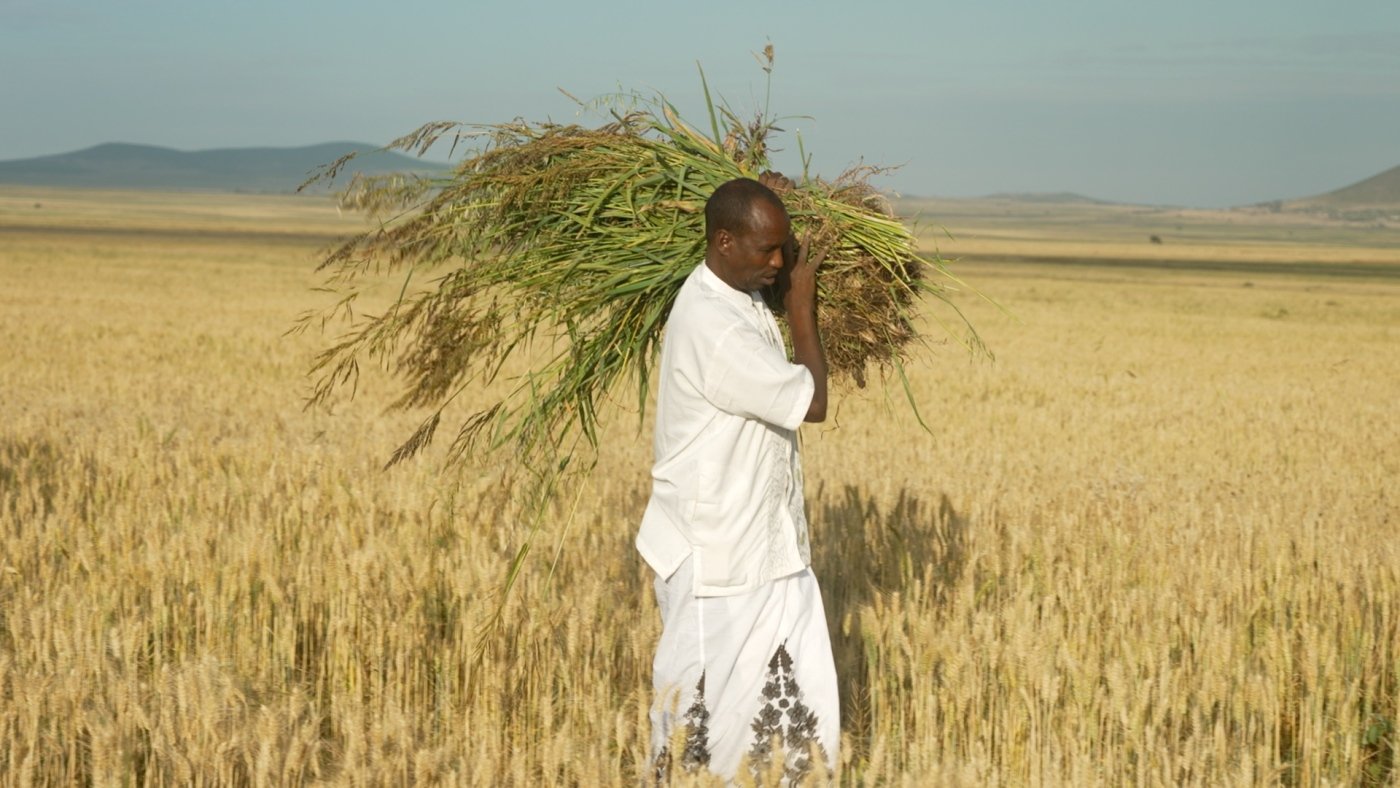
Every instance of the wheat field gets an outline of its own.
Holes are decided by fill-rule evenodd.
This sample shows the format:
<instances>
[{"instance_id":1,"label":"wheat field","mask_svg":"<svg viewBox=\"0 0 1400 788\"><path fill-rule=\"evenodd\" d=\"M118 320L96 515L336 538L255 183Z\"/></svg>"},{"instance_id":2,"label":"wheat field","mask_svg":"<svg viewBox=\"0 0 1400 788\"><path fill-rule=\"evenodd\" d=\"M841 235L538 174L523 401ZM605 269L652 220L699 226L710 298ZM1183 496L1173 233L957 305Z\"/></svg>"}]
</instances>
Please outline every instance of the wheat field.
<instances>
[{"instance_id":1,"label":"wheat field","mask_svg":"<svg viewBox=\"0 0 1400 788\"><path fill-rule=\"evenodd\" d=\"M502 465L445 469L441 448L385 472L384 460L416 424L415 413L384 412L396 388L386 375L364 375L357 398L303 411L309 360L323 337L284 335L300 311L323 304L311 270L318 247L355 224L321 201L280 197L3 190L0 199L0 785L638 785L644 773L651 651L659 628L648 572L630 545L648 491L649 426L619 406L594 473L553 511L493 636L480 639L527 523L502 486ZM1317 263L1301 273L1114 266L1095 258L1161 254L1131 216L1108 230L960 216L945 250L970 252L956 270L1004 306L960 298L997 359L974 360L952 343L934 343L910 370L928 432L919 429L897 389L835 392L831 420L802 431L815 565L830 617L844 710L841 785L1400 785L1400 484L1400 250L1381 233L1254 226L1200 230L1186 259ZM1068 243L1058 264L1008 263L1022 252ZM1370 276L1328 273L1351 260L1367 264Z\"/></svg>"}]
</instances>

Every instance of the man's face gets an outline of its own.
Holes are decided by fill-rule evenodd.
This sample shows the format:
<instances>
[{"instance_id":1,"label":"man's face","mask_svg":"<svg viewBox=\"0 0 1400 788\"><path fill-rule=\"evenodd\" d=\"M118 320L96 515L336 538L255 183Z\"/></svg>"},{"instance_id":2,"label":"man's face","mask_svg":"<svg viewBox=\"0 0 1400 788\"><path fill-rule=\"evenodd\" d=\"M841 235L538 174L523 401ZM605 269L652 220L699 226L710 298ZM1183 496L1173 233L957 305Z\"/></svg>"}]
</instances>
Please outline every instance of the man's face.
<instances>
[{"instance_id":1,"label":"man's face","mask_svg":"<svg viewBox=\"0 0 1400 788\"><path fill-rule=\"evenodd\" d=\"M791 233L790 220L783 209L764 200L756 200L753 204L747 229L729 236L721 247L737 282L732 283L742 290L753 291L773 284L784 263L783 251Z\"/></svg>"}]
</instances>

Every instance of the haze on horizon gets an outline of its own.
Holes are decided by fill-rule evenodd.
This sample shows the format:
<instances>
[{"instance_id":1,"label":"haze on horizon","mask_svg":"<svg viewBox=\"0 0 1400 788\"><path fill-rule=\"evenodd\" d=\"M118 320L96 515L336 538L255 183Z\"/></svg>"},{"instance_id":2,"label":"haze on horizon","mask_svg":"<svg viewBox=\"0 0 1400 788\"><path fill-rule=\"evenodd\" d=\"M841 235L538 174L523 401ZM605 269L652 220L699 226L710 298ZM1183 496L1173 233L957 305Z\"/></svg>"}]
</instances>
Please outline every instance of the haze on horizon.
<instances>
[{"instance_id":1,"label":"haze on horizon","mask_svg":"<svg viewBox=\"0 0 1400 788\"><path fill-rule=\"evenodd\" d=\"M648 3L485 5L435 1L390 8L357 0L195 5L156 0L112 4L86 0L0 0L0 159L27 158L119 141L192 149L303 145L340 139L383 143L431 119L492 123L514 119L595 122L557 89L588 100L623 88L663 92L695 123L704 121L696 62L703 64L712 89L745 115L763 103L764 75L751 55L770 41L777 50L771 108L800 132L816 173L831 176L856 163L902 165L875 185L912 194L950 196L1065 190L1114 201L1216 207L1305 196L1338 188L1400 164L1400 3L1364 0L1329 6L1296 0L1220 4L1194 0L1148 8L1100 0L1060 4L908 2ZM792 133L780 137L779 168L800 171Z\"/></svg>"}]
</instances>

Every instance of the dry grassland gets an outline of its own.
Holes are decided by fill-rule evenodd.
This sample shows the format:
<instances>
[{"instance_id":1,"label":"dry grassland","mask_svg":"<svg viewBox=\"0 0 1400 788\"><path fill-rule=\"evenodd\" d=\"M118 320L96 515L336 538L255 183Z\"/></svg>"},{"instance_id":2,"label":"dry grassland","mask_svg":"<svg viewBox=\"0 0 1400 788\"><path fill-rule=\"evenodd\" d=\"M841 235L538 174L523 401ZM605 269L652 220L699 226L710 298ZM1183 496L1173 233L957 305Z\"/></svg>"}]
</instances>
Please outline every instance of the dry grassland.
<instances>
[{"instance_id":1,"label":"dry grassland","mask_svg":"<svg viewBox=\"0 0 1400 788\"><path fill-rule=\"evenodd\" d=\"M350 228L321 203L280 198L0 192L0 785L637 784L644 756L650 661L658 624L647 573L630 544L647 492L649 431L619 412L594 478L564 504L479 664L470 656L524 526L489 469L443 472L440 452L382 473L381 462L414 425L414 414L382 413L393 385L367 376L358 400L303 413L304 371L318 339L282 336L297 312L320 303L310 270L319 235ZM897 394L841 392L832 422L804 429L809 515L846 698L841 783L883 785L1397 785L1400 699L1400 419L1400 283L1393 278L1009 263L986 257L959 267L1015 315L963 299L998 360L975 363L953 346L935 346L912 372L930 434L916 428ZM1212 227L1198 259L1228 258L1255 244ZM1361 251L1349 258L1400 267L1394 248L1330 227ZM1318 257L1265 228L1270 260ZM1080 242L1133 244L1131 223ZM1035 248L1073 235L1045 223Z\"/></svg>"}]
</instances>

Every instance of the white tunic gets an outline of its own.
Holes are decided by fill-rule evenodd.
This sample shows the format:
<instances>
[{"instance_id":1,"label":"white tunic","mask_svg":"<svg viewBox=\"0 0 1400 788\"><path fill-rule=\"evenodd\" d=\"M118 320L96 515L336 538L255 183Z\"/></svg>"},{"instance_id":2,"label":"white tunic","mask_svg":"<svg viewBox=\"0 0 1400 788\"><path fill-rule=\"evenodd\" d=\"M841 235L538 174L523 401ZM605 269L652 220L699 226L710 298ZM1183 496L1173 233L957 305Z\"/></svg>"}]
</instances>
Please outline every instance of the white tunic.
<instances>
[{"instance_id":1,"label":"white tunic","mask_svg":"<svg viewBox=\"0 0 1400 788\"><path fill-rule=\"evenodd\" d=\"M642 556L661 578L669 578L688 556L694 559L693 593L698 597L735 595L753 591L768 581L801 571L811 563L795 429L802 423L814 393L813 377L804 366L789 362L774 318L757 293L737 292L701 263L684 282L669 316L662 346L657 400L652 493L635 543Z\"/></svg>"}]
</instances>

